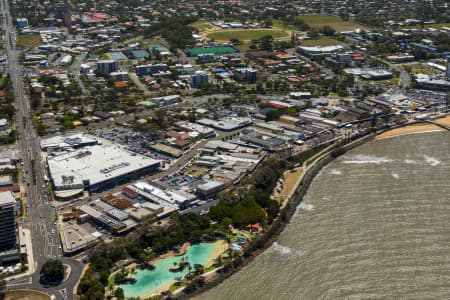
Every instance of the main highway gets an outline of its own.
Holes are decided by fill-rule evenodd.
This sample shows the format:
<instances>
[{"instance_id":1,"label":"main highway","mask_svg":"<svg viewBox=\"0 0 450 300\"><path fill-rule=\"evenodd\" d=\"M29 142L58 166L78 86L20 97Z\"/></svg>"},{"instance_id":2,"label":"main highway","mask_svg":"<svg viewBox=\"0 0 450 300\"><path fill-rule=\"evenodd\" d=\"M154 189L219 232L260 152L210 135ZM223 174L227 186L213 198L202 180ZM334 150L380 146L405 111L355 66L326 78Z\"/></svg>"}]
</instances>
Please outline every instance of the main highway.
<instances>
[{"instance_id":1,"label":"main highway","mask_svg":"<svg viewBox=\"0 0 450 300\"><path fill-rule=\"evenodd\" d=\"M31 288L45 291L59 299L73 299L73 288L79 278L83 267L80 262L69 258L61 258L62 254L55 224L56 212L48 203L48 192L44 178L45 172L45 166L42 159L40 148L39 138L33 125L30 113L30 104L23 78L24 71L19 61L20 52L17 48L15 29L13 25L8 0L0 0L0 9L5 46L8 62L8 72L12 85L15 98L16 114L16 128L18 132L18 138L17 147L23 163L22 169L24 181L27 192L27 200L28 212L23 221L24 226L30 229L32 238L33 266L30 267L36 271L30 277L22 276L16 280L10 280L7 288ZM63 263L70 267L70 272L68 278L58 286L46 288L39 283L39 270L49 257L62 259Z\"/></svg>"}]
</instances>

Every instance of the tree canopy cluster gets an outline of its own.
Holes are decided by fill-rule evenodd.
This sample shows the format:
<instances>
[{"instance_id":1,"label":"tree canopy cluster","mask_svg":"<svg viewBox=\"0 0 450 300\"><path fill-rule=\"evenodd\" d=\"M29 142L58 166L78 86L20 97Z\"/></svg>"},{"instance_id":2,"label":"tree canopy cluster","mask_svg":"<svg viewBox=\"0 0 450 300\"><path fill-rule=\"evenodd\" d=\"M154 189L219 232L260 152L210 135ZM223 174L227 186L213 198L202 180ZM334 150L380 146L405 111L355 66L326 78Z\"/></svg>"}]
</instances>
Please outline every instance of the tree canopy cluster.
<instances>
[{"instance_id":1,"label":"tree canopy cluster","mask_svg":"<svg viewBox=\"0 0 450 300\"><path fill-rule=\"evenodd\" d=\"M178 16L174 17L161 17L159 22L151 26L146 30L149 34L154 35L160 34L169 42L171 46L171 50L174 51L177 49L182 49L195 44L192 34L194 30L194 28L188 25L198 20L196 17L188 16Z\"/></svg>"},{"instance_id":2,"label":"tree canopy cluster","mask_svg":"<svg viewBox=\"0 0 450 300\"><path fill-rule=\"evenodd\" d=\"M61 282L64 278L64 268L62 262L58 260L48 259L44 264L41 269L40 274L40 278L41 282L51 284L55 284Z\"/></svg>"}]
</instances>

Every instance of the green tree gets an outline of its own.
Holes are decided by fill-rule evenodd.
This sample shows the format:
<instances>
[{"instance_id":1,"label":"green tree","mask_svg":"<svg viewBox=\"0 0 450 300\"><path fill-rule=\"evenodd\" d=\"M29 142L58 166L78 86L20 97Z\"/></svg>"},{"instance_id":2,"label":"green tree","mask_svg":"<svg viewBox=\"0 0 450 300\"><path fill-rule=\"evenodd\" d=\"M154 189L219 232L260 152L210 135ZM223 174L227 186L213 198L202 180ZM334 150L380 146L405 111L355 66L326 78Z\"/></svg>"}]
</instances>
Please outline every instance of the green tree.
<instances>
[{"instance_id":1,"label":"green tree","mask_svg":"<svg viewBox=\"0 0 450 300\"><path fill-rule=\"evenodd\" d=\"M326 36L334 36L336 32L335 30L328 25L323 26L320 30L320 34L321 33Z\"/></svg>"},{"instance_id":2,"label":"green tree","mask_svg":"<svg viewBox=\"0 0 450 300\"><path fill-rule=\"evenodd\" d=\"M64 278L64 268L62 263L58 260L48 259L44 264L41 269L40 274L40 278L41 282L48 283L57 283L61 282Z\"/></svg>"},{"instance_id":3,"label":"green tree","mask_svg":"<svg viewBox=\"0 0 450 300\"><path fill-rule=\"evenodd\" d=\"M0 274L0 298L1 298L6 288L6 283L5 276L4 274Z\"/></svg>"},{"instance_id":4,"label":"green tree","mask_svg":"<svg viewBox=\"0 0 450 300\"><path fill-rule=\"evenodd\" d=\"M316 29L312 29L307 32L307 36L313 39L315 39L319 38L319 33Z\"/></svg>"},{"instance_id":5,"label":"green tree","mask_svg":"<svg viewBox=\"0 0 450 300\"><path fill-rule=\"evenodd\" d=\"M259 46L261 50L271 50L273 49L272 40L273 42L273 37L270 35L269 35L262 37L260 40L260 46Z\"/></svg>"},{"instance_id":6,"label":"green tree","mask_svg":"<svg viewBox=\"0 0 450 300\"><path fill-rule=\"evenodd\" d=\"M264 20L263 25L263 27L269 28L273 27L273 23L272 19L266 19L268 20Z\"/></svg>"},{"instance_id":7,"label":"green tree","mask_svg":"<svg viewBox=\"0 0 450 300\"><path fill-rule=\"evenodd\" d=\"M232 220L234 225L239 227L243 227L249 224L253 224L258 222L262 222L264 220L265 216L264 210L262 208L254 199L249 197L245 199L239 204L234 207L233 210Z\"/></svg>"},{"instance_id":8,"label":"green tree","mask_svg":"<svg viewBox=\"0 0 450 300\"><path fill-rule=\"evenodd\" d=\"M339 95L337 96L343 97L347 97L349 94L347 90L345 89L341 89L343 90L339 90L337 94Z\"/></svg>"},{"instance_id":9,"label":"green tree","mask_svg":"<svg viewBox=\"0 0 450 300\"><path fill-rule=\"evenodd\" d=\"M230 41L231 43L237 45L241 43L239 39L237 38L232 38Z\"/></svg>"},{"instance_id":10,"label":"green tree","mask_svg":"<svg viewBox=\"0 0 450 300\"><path fill-rule=\"evenodd\" d=\"M122 300L126 298L125 297L124 292L122 288L119 287L115 290L114 295L118 300Z\"/></svg>"},{"instance_id":11,"label":"green tree","mask_svg":"<svg viewBox=\"0 0 450 300\"><path fill-rule=\"evenodd\" d=\"M272 110L268 110L265 114L265 119L267 122L270 121L278 120L283 113L279 110L271 109Z\"/></svg>"},{"instance_id":12,"label":"green tree","mask_svg":"<svg viewBox=\"0 0 450 300\"><path fill-rule=\"evenodd\" d=\"M196 275L200 275L200 274L204 273L204 266L200 264L194 264L194 271Z\"/></svg>"}]
</instances>

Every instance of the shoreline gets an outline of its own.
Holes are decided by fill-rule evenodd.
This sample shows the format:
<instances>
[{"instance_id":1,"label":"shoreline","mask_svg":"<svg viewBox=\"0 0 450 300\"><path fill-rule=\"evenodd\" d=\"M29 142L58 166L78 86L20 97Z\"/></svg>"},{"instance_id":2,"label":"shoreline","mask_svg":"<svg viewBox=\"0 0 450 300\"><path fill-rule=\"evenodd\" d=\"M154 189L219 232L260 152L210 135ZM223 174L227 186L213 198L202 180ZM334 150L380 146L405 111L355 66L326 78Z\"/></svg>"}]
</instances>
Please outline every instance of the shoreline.
<instances>
[{"instance_id":1,"label":"shoreline","mask_svg":"<svg viewBox=\"0 0 450 300\"><path fill-rule=\"evenodd\" d=\"M169 291L170 287L175 283L176 283L176 280L171 280L163 284L153 291L140 295L138 296L142 299L147 299L156 296L160 295L165 291ZM125 294L125 299L127 299L127 297Z\"/></svg>"},{"instance_id":2,"label":"shoreline","mask_svg":"<svg viewBox=\"0 0 450 300\"><path fill-rule=\"evenodd\" d=\"M214 260L219 256L223 254L228 248L230 248L229 243L224 240L218 240L214 243L217 243L217 248L214 252L210 254L207 260L207 263L205 263L204 268L206 269L214 264Z\"/></svg>"},{"instance_id":3,"label":"shoreline","mask_svg":"<svg viewBox=\"0 0 450 300\"><path fill-rule=\"evenodd\" d=\"M375 138L375 140L379 140L389 138L406 135L413 134L427 133L447 131L445 129L437 125L425 122L418 122L416 123L407 125L400 127L390 129L379 134ZM450 126L450 115L446 115L448 116L441 117L434 119L435 122L440 123L447 126Z\"/></svg>"},{"instance_id":4,"label":"shoreline","mask_svg":"<svg viewBox=\"0 0 450 300\"><path fill-rule=\"evenodd\" d=\"M169 252L162 254L155 258L154 258L150 261L152 264L157 261L163 259L170 257L177 256L183 256L187 251L187 250L191 245L191 243L189 242L185 242L180 249L176 252L174 250L170 250Z\"/></svg>"},{"instance_id":5,"label":"shoreline","mask_svg":"<svg viewBox=\"0 0 450 300\"><path fill-rule=\"evenodd\" d=\"M434 120L445 125L450 126L450 115L445 116L440 118L438 118Z\"/></svg>"},{"instance_id":6,"label":"shoreline","mask_svg":"<svg viewBox=\"0 0 450 300\"><path fill-rule=\"evenodd\" d=\"M253 249L247 249L248 256L242 257L235 268L214 278L204 287L187 296L187 298L194 299L198 299L198 296L204 294L225 281L226 279L247 266L258 256L270 247L277 239L291 219L297 207L303 200L303 198L309 188L310 184L323 167L327 165L336 158L331 156L332 150L341 147L347 151L373 140L379 140L409 134L447 131L436 125L422 122L415 123L387 129L379 133L370 133L346 144L339 146L337 142L333 145L336 147L327 148L325 152L321 152L307 160L313 159L311 163L304 171L294 191L286 201L282 211L275 221L279 224L271 224L275 227L268 229L267 233L259 238L263 240L263 245ZM450 115L439 118L433 120L450 127Z\"/></svg>"},{"instance_id":7,"label":"shoreline","mask_svg":"<svg viewBox=\"0 0 450 300\"><path fill-rule=\"evenodd\" d=\"M444 132L447 130L441 129L431 129L429 130L418 130L407 132L395 133L387 134L384 136L375 137L374 140L382 140L392 138L409 135L417 134L432 133L440 132Z\"/></svg>"},{"instance_id":8,"label":"shoreline","mask_svg":"<svg viewBox=\"0 0 450 300\"><path fill-rule=\"evenodd\" d=\"M244 251L243 255L236 258L230 264L232 268L223 273L213 275L204 286L193 293L184 297L189 298L193 298L206 292L223 282L229 277L251 263L256 257L267 249L273 244L289 222L297 207L302 201L312 181L324 166L333 161L336 157L332 155L333 150L342 148L348 151L365 143L372 140L377 140L409 134L445 131L445 129L433 124L428 124L424 122L418 122L384 130L378 133L370 133L344 144L338 141L306 160L310 162L304 170L295 186L294 190L285 202L279 215L265 233L256 238L254 242ZM434 120L450 126L450 115L436 119ZM170 286L177 281L168 282L156 290L160 291L169 290ZM216 250L214 255L210 255L209 262L204 265L206 269L218 255ZM174 250L169 252L158 257L158 259L169 257L175 254ZM153 296L162 293L154 291L143 296L145 297ZM223 240L219 240L223 243L228 244ZM184 244L180 250L184 248Z\"/></svg>"}]
</instances>

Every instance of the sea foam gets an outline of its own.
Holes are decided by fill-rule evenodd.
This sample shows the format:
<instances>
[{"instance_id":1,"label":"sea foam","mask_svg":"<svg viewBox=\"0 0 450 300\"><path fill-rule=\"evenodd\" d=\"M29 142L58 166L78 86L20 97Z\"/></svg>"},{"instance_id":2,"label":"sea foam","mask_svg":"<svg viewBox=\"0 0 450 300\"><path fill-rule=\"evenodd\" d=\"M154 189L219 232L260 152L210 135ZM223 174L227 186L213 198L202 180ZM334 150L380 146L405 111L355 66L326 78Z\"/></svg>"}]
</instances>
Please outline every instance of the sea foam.
<instances>
[{"instance_id":1,"label":"sea foam","mask_svg":"<svg viewBox=\"0 0 450 300\"><path fill-rule=\"evenodd\" d=\"M270 253L275 253L283 255L294 255L298 252L289 247L281 245L277 242L274 242L267 252Z\"/></svg>"},{"instance_id":2,"label":"sea foam","mask_svg":"<svg viewBox=\"0 0 450 300\"><path fill-rule=\"evenodd\" d=\"M425 162L431 166L436 166L440 164L442 162L434 158L427 155L424 155L425 161Z\"/></svg>"},{"instance_id":3,"label":"sea foam","mask_svg":"<svg viewBox=\"0 0 450 300\"><path fill-rule=\"evenodd\" d=\"M342 173L342 171L340 170L335 169L331 169L330 172L330 174L335 175L341 175Z\"/></svg>"},{"instance_id":4,"label":"sea foam","mask_svg":"<svg viewBox=\"0 0 450 300\"><path fill-rule=\"evenodd\" d=\"M312 211L314 207L314 205L305 203L306 202L302 202L298 205L298 209L304 210L307 211Z\"/></svg>"},{"instance_id":5,"label":"sea foam","mask_svg":"<svg viewBox=\"0 0 450 300\"><path fill-rule=\"evenodd\" d=\"M394 160L384 157L380 157L368 155L356 155L347 160L343 161L343 163L348 164L379 164L392 162Z\"/></svg>"},{"instance_id":6,"label":"sea foam","mask_svg":"<svg viewBox=\"0 0 450 300\"><path fill-rule=\"evenodd\" d=\"M408 159L406 159L405 158L404 163L409 164L418 164L418 162L414 160Z\"/></svg>"}]
</instances>

